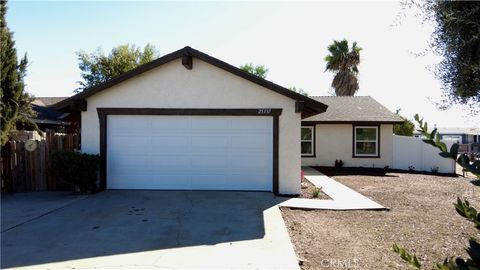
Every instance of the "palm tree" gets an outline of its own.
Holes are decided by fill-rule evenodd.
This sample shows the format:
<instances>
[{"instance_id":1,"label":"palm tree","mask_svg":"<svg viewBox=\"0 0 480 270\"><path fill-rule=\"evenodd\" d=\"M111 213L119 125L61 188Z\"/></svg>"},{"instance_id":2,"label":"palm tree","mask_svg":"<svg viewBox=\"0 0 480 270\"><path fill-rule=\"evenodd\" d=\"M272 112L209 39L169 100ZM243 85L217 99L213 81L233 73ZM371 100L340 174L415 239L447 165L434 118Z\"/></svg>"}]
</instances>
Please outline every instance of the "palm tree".
<instances>
[{"instance_id":1,"label":"palm tree","mask_svg":"<svg viewBox=\"0 0 480 270\"><path fill-rule=\"evenodd\" d=\"M359 88L357 75L358 75L358 66L360 62L360 52L362 49L358 47L356 42L353 42L352 47L349 49L348 41L346 39L339 41L335 40L332 44L328 46L328 51L331 53L325 57L326 65L326 70L336 73L331 85L335 90L335 94L338 96L353 96Z\"/></svg>"}]
</instances>

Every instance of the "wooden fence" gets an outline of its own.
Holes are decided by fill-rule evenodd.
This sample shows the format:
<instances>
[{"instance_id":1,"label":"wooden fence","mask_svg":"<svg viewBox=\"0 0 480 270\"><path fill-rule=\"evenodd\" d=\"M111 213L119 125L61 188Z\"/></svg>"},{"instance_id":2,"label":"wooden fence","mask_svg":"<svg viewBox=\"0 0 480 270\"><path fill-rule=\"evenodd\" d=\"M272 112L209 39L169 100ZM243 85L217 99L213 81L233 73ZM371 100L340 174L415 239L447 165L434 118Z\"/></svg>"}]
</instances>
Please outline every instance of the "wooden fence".
<instances>
[{"instance_id":1,"label":"wooden fence","mask_svg":"<svg viewBox=\"0 0 480 270\"><path fill-rule=\"evenodd\" d=\"M79 150L79 136L76 134L58 134L48 131L43 140L34 140L37 148L33 151L27 151L25 148L25 142L21 141L9 141L1 150L0 168L1 180L1 192L43 191L66 190L72 189L71 185L57 179L53 174L50 168L49 159L50 153L57 150Z\"/></svg>"}]
</instances>

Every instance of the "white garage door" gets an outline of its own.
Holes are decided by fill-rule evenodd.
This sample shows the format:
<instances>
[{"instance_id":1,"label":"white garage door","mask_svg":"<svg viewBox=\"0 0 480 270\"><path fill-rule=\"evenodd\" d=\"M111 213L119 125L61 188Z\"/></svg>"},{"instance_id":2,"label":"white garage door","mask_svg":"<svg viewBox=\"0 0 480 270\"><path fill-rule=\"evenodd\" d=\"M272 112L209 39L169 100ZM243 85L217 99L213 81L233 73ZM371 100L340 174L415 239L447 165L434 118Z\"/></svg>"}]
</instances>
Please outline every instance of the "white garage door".
<instances>
[{"instance_id":1,"label":"white garage door","mask_svg":"<svg viewBox=\"0 0 480 270\"><path fill-rule=\"evenodd\" d=\"M210 190L261 190L272 191L273 153L273 128L272 117L248 116L181 116L109 115L107 119L107 188L112 189L187 189Z\"/></svg>"}]
</instances>

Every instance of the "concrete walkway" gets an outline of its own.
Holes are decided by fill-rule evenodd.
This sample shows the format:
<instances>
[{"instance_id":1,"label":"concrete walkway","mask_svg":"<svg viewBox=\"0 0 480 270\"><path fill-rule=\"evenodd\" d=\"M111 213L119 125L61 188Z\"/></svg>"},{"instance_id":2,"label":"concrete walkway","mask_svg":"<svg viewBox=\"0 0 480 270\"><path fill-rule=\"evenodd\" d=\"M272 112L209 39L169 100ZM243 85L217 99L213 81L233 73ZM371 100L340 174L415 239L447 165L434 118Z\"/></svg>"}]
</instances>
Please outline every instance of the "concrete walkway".
<instances>
[{"instance_id":1,"label":"concrete walkway","mask_svg":"<svg viewBox=\"0 0 480 270\"><path fill-rule=\"evenodd\" d=\"M293 198L280 203L279 206L295 208L310 209L333 210L384 210L388 209L357 192L310 167L304 167L303 169L305 176L305 178L317 187L321 187L323 192L329 196L332 200L307 199L301 198Z\"/></svg>"}]
</instances>

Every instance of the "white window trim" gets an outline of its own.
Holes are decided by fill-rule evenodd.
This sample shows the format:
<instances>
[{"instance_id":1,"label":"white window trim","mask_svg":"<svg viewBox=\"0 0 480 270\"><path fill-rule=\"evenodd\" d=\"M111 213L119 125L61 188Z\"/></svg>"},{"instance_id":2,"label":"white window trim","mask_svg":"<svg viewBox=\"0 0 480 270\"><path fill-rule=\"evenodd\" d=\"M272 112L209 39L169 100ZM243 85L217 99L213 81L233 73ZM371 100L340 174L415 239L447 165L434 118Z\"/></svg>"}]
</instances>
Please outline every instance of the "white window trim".
<instances>
[{"instance_id":1,"label":"white window trim","mask_svg":"<svg viewBox=\"0 0 480 270\"><path fill-rule=\"evenodd\" d=\"M355 126L354 129L354 143L353 147L354 151L354 157L379 157L379 131L379 127L377 126ZM361 128L374 128L376 132L376 140L357 140L356 136L357 136L356 130ZM373 154L357 154L357 148L356 146L357 142L375 142L375 153Z\"/></svg>"},{"instance_id":2,"label":"white window trim","mask_svg":"<svg viewBox=\"0 0 480 270\"><path fill-rule=\"evenodd\" d=\"M314 144L315 136L315 127L313 126L302 126L301 129L307 128L311 130L312 136L311 140L302 140L301 138L301 143L304 142L310 142L311 144L311 154L305 154L301 153L301 156L304 157L311 157L315 156L315 142Z\"/></svg>"}]
</instances>

